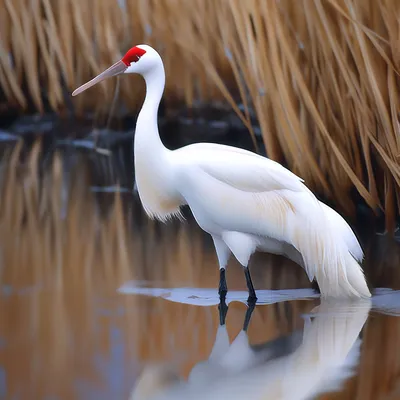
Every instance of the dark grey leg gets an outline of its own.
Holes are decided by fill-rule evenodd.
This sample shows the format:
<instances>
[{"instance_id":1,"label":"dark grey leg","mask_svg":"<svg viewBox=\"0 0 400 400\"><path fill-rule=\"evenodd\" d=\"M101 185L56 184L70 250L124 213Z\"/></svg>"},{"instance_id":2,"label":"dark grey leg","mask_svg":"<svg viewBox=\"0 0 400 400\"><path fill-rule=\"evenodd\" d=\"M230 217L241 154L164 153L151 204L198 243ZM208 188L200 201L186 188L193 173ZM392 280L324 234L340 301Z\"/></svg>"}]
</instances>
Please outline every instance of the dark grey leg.
<instances>
[{"instance_id":1,"label":"dark grey leg","mask_svg":"<svg viewBox=\"0 0 400 400\"><path fill-rule=\"evenodd\" d=\"M220 276L219 289L220 303L218 308L219 310L220 325L222 326L225 325L226 316L228 311L228 307L225 301L227 292L226 273L225 268L220 268Z\"/></svg>"},{"instance_id":2,"label":"dark grey leg","mask_svg":"<svg viewBox=\"0 0 400 400\"><path fill-rule=\"evenodd\" d=\"M243 328L243 331L247 332L248 328L251 318L252 315L256 305L256 302L254 301L252 302L248 302L248 308L246 312Z\"/></svg>"},{"instance_id":3,"label":"dark grey leg","mask_svg":"<svg viewBox=\"0 0 400 400\"><path fill-rule=\"evenodd\" d=\"M226 321L227 311L228 313L228 307L225 301L225 297L220 297L220 303L218 307L219 312L220 326L221 326L225 325Z\"/></svg>"},{"instance_id":4,"label":"dark grey leg","mask_svg":"<svg viewBox=\"0 0 400 400\"><path fill-rule=\"evenodd\" d=\"M220 273L219 290L219 296L225 298L227 293L226 273L225 268L220 268Z\"/></svg>"},{"instance_id":5,"label":"dark grey leg","mask_svg":"<svg viewBox=\"0 0 400 400\"><path fill-rule=\"evenodd\" d=\"M249 296L248 299L248 303L253 303L253 301L255 305L257 298L254 288L251 278L249 269L248 267L244 267L246 282L248 289Z\"/></svg>"}]
</instances>

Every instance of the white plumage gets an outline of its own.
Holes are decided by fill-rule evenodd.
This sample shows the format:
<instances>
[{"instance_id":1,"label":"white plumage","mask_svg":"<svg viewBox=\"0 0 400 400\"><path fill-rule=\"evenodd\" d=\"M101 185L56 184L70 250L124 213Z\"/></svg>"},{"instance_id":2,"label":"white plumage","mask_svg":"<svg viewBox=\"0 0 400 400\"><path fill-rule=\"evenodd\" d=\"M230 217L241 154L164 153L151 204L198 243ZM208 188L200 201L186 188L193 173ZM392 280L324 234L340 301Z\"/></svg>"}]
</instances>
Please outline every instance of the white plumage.
<instances>
[{"instance_id":1,"label":"white plumage","mask_svg":"<svg viewBox=\"0 0 400 400\"><path fill-rule=\"evenodd\" d=\"M251 256L256 250L286 255L304 268L310 280L316 279L323 297L371 297L360 264L363 258L363 252L353 231L340 215L317 199L304 184L302 179L272 160L235 147L204 143L191 145L172 151L164 147L158 134L157 113L165 83L164 67L160 55L148 45L140 45L131 49L120 62L74 92L76 94L105 78L118 72L141 74L145 78L147 91L145 100L137 121L134 146L136 183L139 195L145 211L150 217L165 221L174 216L180 216L180 206L188 205L200 227L212 236L221 270L225 270L231 253L242 264L249 280L248 264ZM250 278L248 284L250 297L255 296Z\"/></svg>"}]
</instances>

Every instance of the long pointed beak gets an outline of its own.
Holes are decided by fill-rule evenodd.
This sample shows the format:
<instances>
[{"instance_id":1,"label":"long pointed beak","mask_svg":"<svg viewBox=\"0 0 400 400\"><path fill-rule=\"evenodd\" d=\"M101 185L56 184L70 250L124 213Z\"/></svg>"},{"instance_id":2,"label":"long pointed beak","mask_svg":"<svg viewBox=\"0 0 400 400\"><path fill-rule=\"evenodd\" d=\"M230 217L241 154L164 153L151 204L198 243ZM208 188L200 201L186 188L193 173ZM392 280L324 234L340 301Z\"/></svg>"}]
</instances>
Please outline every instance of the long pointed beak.
<instances>
[{"instance_id":1,"label":"long pointed beak","mask_svg":"<svg viewBox=\"0 0 400 400\"><path fill-rule=\"evenodd\" d=\"M122 61L118 61L106 70L98 75L94 78L81 86L75 90L72 94L72 96L75 96L81 93L87 89L108 78L111 77L118 75L124 72L127 68L126 64Z\"/></svg>"}]
</instances>

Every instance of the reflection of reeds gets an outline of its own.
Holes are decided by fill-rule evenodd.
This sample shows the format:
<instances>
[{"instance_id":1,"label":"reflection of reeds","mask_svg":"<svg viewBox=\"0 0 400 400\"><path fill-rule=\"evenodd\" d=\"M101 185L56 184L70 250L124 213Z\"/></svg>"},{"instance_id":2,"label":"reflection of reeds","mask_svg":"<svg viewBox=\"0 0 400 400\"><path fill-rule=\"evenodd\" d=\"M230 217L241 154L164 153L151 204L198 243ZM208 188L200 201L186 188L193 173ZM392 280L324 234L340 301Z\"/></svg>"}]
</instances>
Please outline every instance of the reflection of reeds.
<instances>
[{"instance_id":1,"label":"reflection of reeds","mask_svg":"<svg viewBox=\"0 0 400 400\"><path fill-rule=\"evenodd\" d=\"M64 83L70 91L119 58L122 52L135 43L146 42L157 47L164 58L167 72L166 99L185 100L190 106L197 99L207 100L225 98L250 129L248 106L255 108L269 157L279 161L286 161L291 169L303 176L311 187L337 202L343 210L351 211L350 188L354 186L371 207L383 206L389 223L398 210L400 173L397 157L399 152L398 93L399 54L397 40L399 33L399 9L397 0L334 0L230 1L192 0L167 1L127 0L119 2L104 0L81 2L66 0L51 2L47 0L0 0L1 14L0 85L8 101L25 107L29 98L37 109L42 110L45 96L52 108L61 110L65 103ZM110 107L115 79L91 89L91 95L84 95L73 101L77 112L99 106L104 110ZM134 81L128 85L121 85L121 98L130 108L140 104L143 85ZM239 96L244 104L245 112L239 111L233 98Z\"/></svg>"},{"instance_id":2,"label":"reflection of reeds","mask_svg":"<svg viewBox=\"0 0 400 400\"><path fill-rule=\"evenodd\" d=\"M3 160L0 170L0 250L1 260L0 271L4 292L0 300L0 366L5 369L9 398L23 388L22 398L43 398L47 395L57 395L65 400L78 398L75 380L81 380L104 393L112 387L109 380L113 371L104 376L98 366L101 360L109 363L111 368L122 367L125 372L123 393L110 393L110 398L127 398L139 364L149 361L177 361L184 376L196 362L207 357L212 346L218 319L217 307L193 307L164 300L116 294L116 289L129 279L145 279L162 281L165 286L216 287L218 276L217 260L209 239L192 223L162 225L137 217L140 213L140 206L119 194L106 194L113 199L107 201L89 191L92 177L86 159L70 164L65 153L57 153L47 157L47 167L42 164L41 145L38 141L28 153L20 143ZM387 393L398 373L397 359L394 355L398 320L389 316L369 321L365 335L366 343L362 358L361 375L346 386L346 398L356 398L356 393L364 393L364 385L373 385L376 396ZM313 307L315 302L299 301L256 308L249 331L250 341L255 344L302 327L300 315ZM257 288L285 288L306 287L309 283L302 269L279 257L257 254L252 267ZM231 338L240 330L246 306L231 303L227 322ZM228 270L228 284L231 289L245 288L242 271L233 261ZM112 365L111 355L118 345L112 333L118 331L123 350L123 358ZM384 368L385 379L376 372L377 353ZM71 166L67 175L65 165ZM6 289L12 291L7 297Z\"/></svg>"}]
</instances>

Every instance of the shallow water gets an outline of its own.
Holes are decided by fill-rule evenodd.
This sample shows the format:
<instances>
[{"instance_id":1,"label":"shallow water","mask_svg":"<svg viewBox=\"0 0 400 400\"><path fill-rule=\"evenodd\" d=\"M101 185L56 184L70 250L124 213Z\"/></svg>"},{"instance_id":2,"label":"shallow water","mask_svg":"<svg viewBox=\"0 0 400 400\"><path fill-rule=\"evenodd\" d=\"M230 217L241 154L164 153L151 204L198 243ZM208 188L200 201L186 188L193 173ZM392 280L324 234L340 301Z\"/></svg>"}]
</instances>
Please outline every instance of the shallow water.
<instances>
[{"instance_id":1,"label":"shallow water","mask_svg":"<svg viewBox=\"0 0 400 400\"><path fill-rule=\"evenodd\" d=\"M318 393L319 398L340 399L400 399L398 376L400 372L400 299L399 244L386 237L362 230L368 280L377 289L371 302L321 303L302 269L284 258L265 254L256 254L250 266L260 301L253 313L247 334L241 332L247 308L244 276L236 261L232 260L227 273L229 291L226 327L220 327L217 295L218 271L216 256L211 241L190 218L184 223L174 222L164 225L149 221L144 215L136 197L129 193L98 193L98 186L123 184L129 178L121 177L114 162L102 161L101 180L98 165L90 156L78 157L65 153L40 168L40 179L35 171L39 155L33 150L23 162L6 160L9 168L1 168L0 254L1 258L0 327L0 399L127 399L145 370L150 377L151 387L159 389L160 398L217 398L303 399ZM203 365L203 370L193 366L209 358L215 343L222 354ZM171 372L176 373L181 379L166 379ZM320 394L332 388L338 391L334 394ZM247 343L263 345L252 350ZM191 384L185 383L190 373Z\"/></svg>"}]
</instances>

